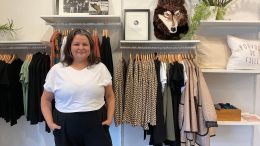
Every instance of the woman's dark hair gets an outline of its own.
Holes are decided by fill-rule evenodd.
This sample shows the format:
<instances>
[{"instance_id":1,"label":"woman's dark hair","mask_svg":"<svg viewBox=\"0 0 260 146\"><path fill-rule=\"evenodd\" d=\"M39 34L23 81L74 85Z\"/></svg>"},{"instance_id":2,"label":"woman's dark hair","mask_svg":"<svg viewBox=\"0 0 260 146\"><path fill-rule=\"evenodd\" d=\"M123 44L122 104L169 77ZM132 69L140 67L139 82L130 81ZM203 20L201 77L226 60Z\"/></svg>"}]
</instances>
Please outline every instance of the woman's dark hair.
<instances>
[{"instance_id":1,"label":"woman's dark hair","mask_svg":"<svg viewBox=\"0 0 260 146\"><path fill-rule=\"evenodd\" d=\"M71 50L71 45L73 40L76 35L83 35L87 37L89 41L90 47L90 53L87 59L88 61L88 66L99 63L101 61L95 56L94 51L94 45L95 45L92 37L90 33L87 31L83 29L74 29L68 34L67 39L64 50L64 58L61 62L67 66L71 65L73 61L73 58Z\"/></svg>"}]
</instances>

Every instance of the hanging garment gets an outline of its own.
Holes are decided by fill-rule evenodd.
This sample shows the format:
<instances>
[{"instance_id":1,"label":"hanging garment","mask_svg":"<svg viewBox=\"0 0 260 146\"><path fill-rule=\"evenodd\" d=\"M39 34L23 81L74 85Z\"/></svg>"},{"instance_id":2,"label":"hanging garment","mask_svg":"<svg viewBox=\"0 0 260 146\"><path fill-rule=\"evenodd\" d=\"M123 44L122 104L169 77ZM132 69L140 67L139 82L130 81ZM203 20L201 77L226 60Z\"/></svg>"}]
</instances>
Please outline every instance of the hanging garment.
<instances>
[{"instance_id":1,"label":"hanging garment","mask_svg":"<svg viewBox=\"0 0 260 146\"><path fill-rule=\"evenodd\" d=\"M165 138L166 131L164 115L163 114L163 102L162 87L160 79L160 66L161 62L159 60L155 60L155 64L157 80L158 85L157 88L156 107L156 125L154 126L149 126L150 140L149 144L152 145L156 145L161 144L164 142Z\"/></svg>"},{"instance_id":2,"label":"hanging garment","mask_svg":"<svg viewBox=\"0 0 260 146\"><path fill-rule=\"evenodd\" d=\"M7 64L3 61L0 60L0 94L1 92L0 97L0 117L4 118L5 117L7 116L7 106L6 102L7 104L6 98L7 100L7 92L6 92L8 89L8 79L6 71Z\"/></svg>"},{"instance_id":3,"label":"hanging garment","mask_svg":"<svg viewBox=\"0 0 260 146\"><path fill-rule=\"evenodd\" d=\"M126 66L125 61L126 60L122 59L118 62L115 73L115 78L116 78L114 86L115 96L115 113L114 117L115 125L118 126L123 123L123 101L125 94L125 84L126 70Z\"/></svg>"},{"instance_id":4,"label":"hanging garment","mask_svg":"<svg viewBox=\"0 0 260 146\"><path fill-rule=\"evenodd\" d=\"M167 82L164 93L164 109L165 109L164 113L165 117L166 133L166 139L165 143L169 145L173 142L176 141L175 130L176 130L174 122L173 105L174 99L172 97L171 86L170 88L171 80L170 82L172 74L173 75L170 71L171 67L174 67L170 64L168 64L166 69L167 73Z\"/></svg>"},{"instance_id":5,"label":"hanging garment","mask_svg":"<svg viewBox=\"0 0 260 146\"><path fill-rule=\"evenodd\" d=\"M8 64L3 62L2 61L0 66L1 72L0 82L1 98L1 103L3 107L1 107L2 115L6 122L10 122L11 127L12 126L16 124L18 119L24 114L23 104L22 87L20 82L19 81L19 75L21 67L23 63L20 59L16 59L10 64Z\"/></svg>"},{"instance_id":6,"label":"hanging garment","mask_svg":"<svg viewBox=\"0 0 260 146\"><path fill-rule=\"evenodd\" d=\"M210 93L207 86L202 73L198 66L195 65L194 62L188 60L184 60L184 64L186 73L187 73L187 77L185 89L181 97L181 102L179 106L179 124L181 131L181 142L189 145L193 145L196 143L202 146L210 146L210 136L215 132L211 133L211 127L217 127L216 118L216 114ZM195 93L196 90L199 93ZM205 122L208 121L210 122Z\"/></svg>"},{"instance_id":7,"label":"hanging garment","mask_svg":"<svg viewBox=\"0 0 260 146\"><path fill-rule=\"evenodd\" d=\"M94 53L96 57L100 58L101 57L100 52L100 43L97 31L94 31L93 35L94 47Z\"/></svg>"},{"instance_id":8,"label":"hanging garment","mask_svg":"<svg viewBox=\"0 0 260 146\"><path fill-rule=\"evenodd\" d=\"M62 42L62 44L60 52L60 59L61 61L64 60L65 57L64 52L65 47L67 40L67 36L64 36Z\"/></svg>"},{"instance_id":9,"label":"hanging garment","mask_svg":"<svg viewBox=\"0 0 260 146\"><path fill-rule=\"evenodd\" d=\"M49 71L50 67L49 62L50 64L50 61L49 56L38 52L39 53L34 54L30 64L29 67L29 91L28 96L28 111L27 120L30 121L31 124L37 124L38 122L42 122L44 119L42 114L41 111L40 105L41 97L43 90L43 84L44 84L47 73Z\"/></svg>"},{"instance_id":10,"label":"hanging garment","mask_svg":"<svg viewBox=\"0 0 260 146\"><path fill-rule=\"evenodd\" d=\"M196 136L196 140L197 144L204 146L206 146L210 145L210 140L209 140L211 136L215 135L215 128L213 127L217 127L217 118L215 109L213 103L212 98L205 80L202 72L200 68L196 67L197 71L198 83L198 104L199 102L198 109L198 114L199 130Z\"/></svg>"},{"instance_id":11,"label":"hanging garment","mask_svg":"<svg viewBox=\"0 0 260 146\"><path fill-rule=\"evenodd\" d=\"M129 123L133 126L141 126L146 130L150 129L149 128L149 124L153 126L156 125L156 108L157 86L157 79L154 61L152 60L147 61L135 60L135 62L130 65L129 66L129 70L127 76L126 87L125 91L126 95L124 115L124 123ZM128 82L128 77L131 77L131 82ZM130 62L132 62L131 60L130 58Z\"/></svg>"},{"instance_id":12,"label":"hanging garment","mask_svg":"<svg viewBox=\"0 0 260 146\"><path fill-rule=\"evenodd\" d=\"M30 64L29 60L25 60L23 64L22 65L20 72L20 81L22 85L23 97L24 109L24 113L26 117L27 115L28 99L28 95L29 79L29 64Z\"/></svg>"},{"instance_id":13,"label":"hanging garment","mask_svg":"<svg viewBox=\"0 0 260 146\"><path fill-rule=\"evenodd\" d=\"M51 66L53 66L53 65L58 63L59 61L60 63L60 50L62 43L62 34L60 32L56 31L52 34L50 41L51 43Z\"/></svg>"},{"instance_id":14,"label":"hanging garment","mask_svg":"<svg viewBox=\"0 0 260 146\"><path fill-rule=\"evenodd\" d=\"M134 70L134 63L132 58L130 56L129 63L127 69L126 79L125 88L125 105L123 115L123 121L124 123L128 123L133 124L133 122L134 124L132 115L133 109L133 104L134 100L133 102L134 86L134 76L133 78Z\"/></svg>"},{"instance_id":15,"label":"hanging garment","mask_svg":"<svg viewBox=\"0 0 260 146\"><path fill-rule=\"evenodd\" d=\"M100 54L102 63L105 64L109 71L112 77L113 77L114 73L113 68L113 61L111 47L110 42L110 38L108 37L103 36L102 39L102 43L100 49ZM114 82L114 79L113 80Z\"/></svg>"},{"instance_id":16,"label":"hanging garment","mask_svg":"<svg viewBox=\"0 0 260 146\"><path fill-rule=\"evenodd\" d=\"M175 135L175 140L176 146L179 146L180 144L180 132L178 119L179 115L178 116L179 110L179 106L181 95L181 88L184 86L183 65L177 62L172 63L174 64L170 64L169 73L169 84L171 92L172 102L172 106L173 116L175 131L174 129Z\"/></svg>"}]
</instances>

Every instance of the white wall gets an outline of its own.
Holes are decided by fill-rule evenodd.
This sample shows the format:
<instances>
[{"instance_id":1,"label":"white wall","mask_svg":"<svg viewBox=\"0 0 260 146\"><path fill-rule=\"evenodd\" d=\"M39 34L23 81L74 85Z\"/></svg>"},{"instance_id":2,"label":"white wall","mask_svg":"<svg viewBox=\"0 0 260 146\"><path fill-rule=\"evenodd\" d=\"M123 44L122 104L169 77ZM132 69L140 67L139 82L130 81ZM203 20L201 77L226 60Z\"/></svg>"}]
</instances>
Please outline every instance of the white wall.
<instances>
[{"instance_id":1,"label":"white wall","mask_svg":"<svg viewBox=\"0 0 260 146\"><path fill-rule=\"evenodd\" d=\"M20 1L16 0L0 0L0 24L7 22L7 19L14 19L15 25L22 28L18 33L16 40L30 41L49 40L52 32L51 26L46 26L44 21L39 17L42 15L51 15L53 12L53 0L24 0ZM44 123L32 126L23 117L18 120L18 124L12 127L7 124L4 120L0 119L0 146L54 146L52 135L44 132ZM235 4L228 9L226 19L239 20L259 20L260 11L260 0L236 0ZM111 128L111 132L114 146L122 146L123 143L126 146L141 146L148 145L148 140L144 141L142 130L139 126L134 128L128 125L123 127L122 135L125 137L121 140L121 127L117 128L113 126ZM122 9L150 9L151 11L151 38L154 39L152 21L153 15L153 11L157 4L157 0L110 0L110 14L118 15L122 14ZM248 141L251 137L250 133L252 130L248 127L239 127L235 130L229 127L222 127L217 131L220 133L228 133L224 136L230 137L230 139L241 140L241 146L249 146ZM120 56L120 52L118 49L119 44L118 42L121 38L120 29L116 28L112 28L111 38L111 43L114 55L113 60L115 65ZM215 88L215 81L219 82L218 78L213 78L208 76L209 81L208 81L214 95L214 96L218 97L218 91L224 88ZM224 141L220 134L220 137L213 138L213 144L223 146L224 144L218 141ZM251 90L244 93L242 89L240 92L242 93L236 103L239 103L240 99L244 98L244 95L248 93L250 95L252 94ZM249 86L249 90L252 86L250 82L254 79L250 76L246 76L249 81L244 81ZM237 84L243 84L244 82L237 82L235 78L227 78L233 82L230 86ZM238 135L231 135L234 133L248 133L243 138ZM225 145L230 146L236 145L231 141L225 141ZM251 106L242 108L252 111ZM252 104L249 100L247 103L242 105L243 106ZM227 92L227 97L232 93ZM122 8L121 7L121 1L122 3Z\"/></svg>"},{"instance_id":2,"label":"white wall","mask_svg":"<svg viewBox=\"0 0 260 146\"><path fill-rule=\"evenodd\" d=\"M46 26L44 21L39 17L42 15L48 15L52 14L52 0L24 0L20 1L16 0L0 0L0 24L2 24L6 23L8 19L10 19L14 20L15 26L16 26L22 29L17 31L17 36L16 40L27 41L39 41L43 39L45 39L49 40L49 38L47 39L46 33L50 33L50 26Z\"/></svg>"}]
</instances>

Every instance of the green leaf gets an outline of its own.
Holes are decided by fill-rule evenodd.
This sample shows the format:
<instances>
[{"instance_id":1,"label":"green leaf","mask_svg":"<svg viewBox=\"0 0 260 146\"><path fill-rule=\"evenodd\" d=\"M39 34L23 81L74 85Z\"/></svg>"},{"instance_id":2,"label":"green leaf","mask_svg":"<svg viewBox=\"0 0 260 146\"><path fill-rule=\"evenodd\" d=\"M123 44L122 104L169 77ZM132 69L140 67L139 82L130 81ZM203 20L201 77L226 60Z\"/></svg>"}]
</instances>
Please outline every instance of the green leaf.
<instances>
[{"instance_id":1,"label":"green leaf","mask_svg":"<svg viewBox=\"0 0 260 146\"><path fill-rule=\"evenodd\" d=\"M223 8L224 7L232 1L233 0L227 0L229 1L225 1L223 4Z\"/></svg>"}]
</instances>

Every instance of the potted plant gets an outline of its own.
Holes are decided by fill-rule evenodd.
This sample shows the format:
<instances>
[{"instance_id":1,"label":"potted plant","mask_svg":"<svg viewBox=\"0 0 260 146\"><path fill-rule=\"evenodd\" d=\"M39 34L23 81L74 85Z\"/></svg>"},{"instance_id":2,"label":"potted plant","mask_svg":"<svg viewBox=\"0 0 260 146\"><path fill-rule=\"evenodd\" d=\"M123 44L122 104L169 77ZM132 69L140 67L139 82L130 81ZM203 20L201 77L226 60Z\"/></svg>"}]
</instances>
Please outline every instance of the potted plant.
<instances>
[{"instance_id":1,"label":"potted plant","mask_svg":"<svg viewBox=\"0 0 260 146\"><path fill-rule=\"evenodd\" d=\"M211 14L211 12L208 5L206 3L202 2L201 2L195 6L194 9L194 14L191 18L189 24L189 30L186 34L181 37L184 40L188 40L193 39L193 37L197 30L200 24L201 19L202 20L206 20Z\"/></svg>"},{"instance_id":2,"label":"potted plant","mask_svg":"<svg viewBox=\"0 0 260 146\"><path fill-rule=\"evenodd\" d=\"M211 6L216 6L217 8L216 20L223 20L224 18L224 16L226 12L226 6L231 2L233 1L231 0L202 0L206 5Z\"/></svg>"},{"instance_id":3,"label":"potted plant","mask_svg":"<svg viewBox=\"0 0 260 146\"><path fill-rule=\"evenodd\" d=\"M8 22L4 24L1 25L0 23L0 40L10 40L15 38L16 32L18 29L19 31L19 28L15 28L14 23L15 22L11 19L10 21L8 18Z\"/></svg>"}]
</instances>

